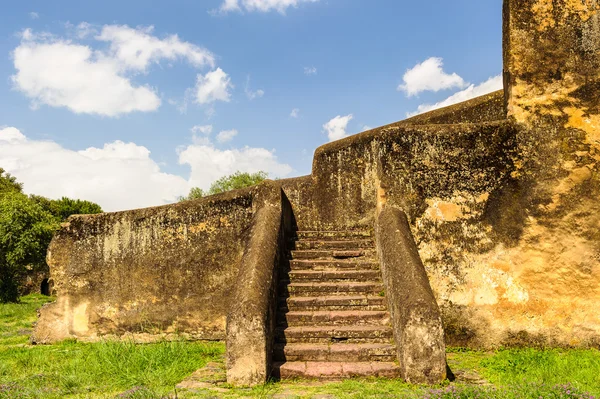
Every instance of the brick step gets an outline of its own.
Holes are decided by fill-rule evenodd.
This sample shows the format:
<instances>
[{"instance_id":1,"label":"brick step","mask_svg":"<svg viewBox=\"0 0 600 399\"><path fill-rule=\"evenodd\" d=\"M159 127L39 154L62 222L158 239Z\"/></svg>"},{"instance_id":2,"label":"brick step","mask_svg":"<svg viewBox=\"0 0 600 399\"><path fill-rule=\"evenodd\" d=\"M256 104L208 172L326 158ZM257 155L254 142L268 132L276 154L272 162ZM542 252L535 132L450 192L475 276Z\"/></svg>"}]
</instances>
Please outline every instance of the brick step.
<instances>
[{"instance_id":1,"label":"brick step","mask_svg":"<svg viewBox=\"0 0 600 399\"><path fill-rule=\"evenodd\" d=\"M321 282L294 283L286 284L285 281L280 281L280 292L282 296L315 296L324 294L329 295L368 294L373 294L375 295L383 292L383 284L380 282Z\"/></svg>"},{"instance_id":2,"label":"brick step","mask_svg":"<svg viewBox=\"0 0 600 399\"><path fill-rule=\"evenodd\" d=\"M312 310L319 311L330 310L328 311L341 310L387 310L387 305L386 298L382 296L356 295L340 296L326 296L304 297L293 297L287 298L281 297L278 299L279 303L279 309L282 311L307 311Z\"/></svg>"},{"instance_id":3,"label":"brick step","mask_svg":"<svg viewBox=\"0 0 600 399\"><path fill-rule=\"evenodd\" d=\"M292 250L291 253L292 259L318 259L329 258L329 260L341 259L358 258L368 258L366 257L374 258L375 254L375 251L371 249L356 249L354 250Z\"/></svg>"},{"instance_id":4,"label":"brick step","mask_svg":"<svg viewBox=\"0 0 600 399\"><path fill-rule=\"evenodd\" d=\"M367 249L374 248L374 242L370 239L362 239L358 240L352 239L354 240L345 240L341 241L335 240L304 240L296 241L294 244L295 249L300 250L327 249L328 250L346 250Z\"/></svg>"},{"instance_id":5,"label":"brick step","mask_svg":"<svg viewBox=\"0 0 600 399\"><path fill-rule=\"evenodd\" d=\"M298 239L303 240L308 240L315 239L322 240L331 239L333 240L349 238L371 238L372 236L371 231L365 231L357 230L355 231L297 231L297 235Z\"/></svg>"},{"instance_id":6,"label":"brick step","mask_svg":"<svg viewBox=\"0 0 600 399\"><path fill-rule=\"evenodd\" d=\"M393 362L357 362L353 363L337 362L287 362L283 363L274 363L272 376L277 379L292 379L296 378L307 379L330 380L339 380L349 378L362 378L375 377L396 378L400 378L400 370L398 364Z\"/></svg>"},{"instance_id":7,"label":"brick step","mask_svg":"<svg viewBox=\"0 0 600 399\"><path fill-rule=\"evenodd\" d=\"M383 344L378 344L276 344L274 348L274 361L286 361L290 362L303 361L326 362L367 362L371 361L394 362L397 358L395 346L390 344Z\"/></svg>"},{"instance_id":8,"label":"brick step","mask_svg":"<svg viewBox=\"0 0 600 399\"><path fill-rule=\"evenodd\" d=\"M329 270L325 271L321 270L293 270L288 273L289 280L293 282L309 282L329 281L329 282L350 280L359 281L381 281L381 275L379 270Z\"/></svg>"},{"instance_id":9,"label":"brick step","mask_svg":"<svg viewBox=\"0 0 600 399\"><path fill-rule=\"evenodd\" d=\"M330 326L318 326L280 327L276 328L275 333L276 342L283 343L337 343L341 342L352 343L361 343L365 342L372 343L390 343L393 336L391 326Z\"/></svg>"},{"instance_id":10,"label":"brick step","mask_svg":"<svg viewBox=\"0 0 600 399\"><path fill-rule=\"evenodd\" d=\"M278 325L283 326L307 326L330 325L389 325L390 319L389 311L365 311L351 310L349 311L302 311L280 312L277 316Z\"/></svg>"},{"instance_id":11,"label":"brick step","mask_svg":"<svg viewBox=\"0 0 600 399\"><path fill-rule=\"evenodd\" d=\"M376 261L367 261L360 259L334 260L302 259L295 259L290 261L290 269L294 271L295 270L341 270L379 270L379 263Z\"/></svg>"}]
</instances>

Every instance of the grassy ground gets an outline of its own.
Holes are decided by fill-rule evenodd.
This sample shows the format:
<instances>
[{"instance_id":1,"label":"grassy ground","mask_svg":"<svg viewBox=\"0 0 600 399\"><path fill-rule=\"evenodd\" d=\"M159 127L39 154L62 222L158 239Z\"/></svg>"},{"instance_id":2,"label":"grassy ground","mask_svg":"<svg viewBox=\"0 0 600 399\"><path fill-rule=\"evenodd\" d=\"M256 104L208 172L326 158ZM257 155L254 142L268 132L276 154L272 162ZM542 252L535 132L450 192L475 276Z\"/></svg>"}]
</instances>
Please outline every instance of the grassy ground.
<instances>
[{"instance_id":1,"label":"grassy ground","mask_svg":"<svg viewBox=\"0 0 600 399\"><path fill-rule=\"evenodd\" d=\"M395 380L352 380L336 383L319 384L305 381L274 383L251 389L234 389L223 383L214 389L202 389L194 391L177 391L174 386L194 371L210 362L223 362L224 344L216 343L166 342L138 346L127 342L103 342L90 344L67 341L53 346L32 346L27 344L32 324L36 318L36 309L50 299L33 294L24 298L21 304L0 305L0 399L27 398L127 398L134 399L169 398L342 398L416 398L439 399L496 398L501 399L575 398L579 399L600 398L600 350L555 350L519 349L484 352L455 349L449 350L448 361L457 378L455 382L433 387L412 386Z\"/></svg>"}]
</instances>

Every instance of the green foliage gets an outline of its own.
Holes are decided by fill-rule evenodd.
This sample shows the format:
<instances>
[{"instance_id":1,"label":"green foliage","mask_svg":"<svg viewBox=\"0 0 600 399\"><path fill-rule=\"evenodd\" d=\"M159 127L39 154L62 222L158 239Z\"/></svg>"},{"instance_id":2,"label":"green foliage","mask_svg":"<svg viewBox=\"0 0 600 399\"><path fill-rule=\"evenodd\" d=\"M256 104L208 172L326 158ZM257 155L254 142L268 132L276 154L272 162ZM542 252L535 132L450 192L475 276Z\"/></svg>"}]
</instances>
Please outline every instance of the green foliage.
<instances>
[{"instance_id":1,"label":"green foliage","mask_svg":"<svg viewBox=\"0 0 600 399\"><path fill-rule=\"evenodd\" d=\"M19 296L19 285L22 278L27 272L40 270L46 267L45 260L46 251L53 234L61 222L73 214L90 214L103 212L100 206L89 201L75 200L64 197L59 200L53 200L40 196L32 195L28 197L22 193L22 184L17 182L16 178L7 173L0 167L0 303L17 301Z\"/></svg>"},{"instance_id":2,"label":"green foliage","mask_svg":"<svg viewBox=\"0 0 600 399\"><path fill-rule=\"evenodd\" d=\"M10 174L6 173L4 169L0 167L0 193L10 191L22 192L22 184L17 182L15 177L11 176Z\"/></svg>"},{"instance_id":3,"label":"green foliage","mask_svg":"<svg viewBox=\"0 0 600 399\"><path fill-rule=\"evenodd\" d=\"M212 195L256 185L267 179L268 175L266 172L261 171L252 174L239 172L223 177L214 182L211 186L208 194Z\"/></svg>"},{"instance_id":4,"label":"green foliage","mask_svg":"<svg viewBox=\"0 0 600 399\"><path fill-rule=\"evenodd\" d=\"M9 190L0 194L0 302L13 302L18 300L18 291L20 278L27 272L27 268L35 270L45 267L45 256L47 247L58 224L55 218L38 204L20 192L13 190Z\"/></svg>"},{"instance_id":5,"label":"green foliage","mask_svg":"<svg viewBox=\"0 0 600 399\"><path fill-rule=\"evenodd\" d=\"M265 171L260 171L252 174L239 171L231 175L223 177L213 182L208 192L204 192L201 188L196 187L192 188L187 196L179 198L179 201L186 201L201 198L208 195L212 195L256 185L267 179L268 175Z\"/></svg>"},{"instance_id":6,"label":"green foliage","mask_svg":"<svg viewBox=\"0 0 600 399\"><path fill-rule=\"evenodd\" d=\"M103 213L102 209L99 205L89 201L76 199L72 199L64 197L58 200L52 200L42 196L32 195L29 197L44 209L53 215L61 222L66 220L69 216L77 214L92 214Z\"/></svg>"},{"instance_id":7,"label":"green foliage","mask_svg":"<svg viewBox=\"0 0 600 399\"><path fill-rule=\"evenodd\" d=\"M193 188L192 188L187 196L183 196L179 197L179 202L193 200L201 198L205 196L206 195L204 191L200 188L199 187L195 187Z\"/></svg>"}]
</instances>

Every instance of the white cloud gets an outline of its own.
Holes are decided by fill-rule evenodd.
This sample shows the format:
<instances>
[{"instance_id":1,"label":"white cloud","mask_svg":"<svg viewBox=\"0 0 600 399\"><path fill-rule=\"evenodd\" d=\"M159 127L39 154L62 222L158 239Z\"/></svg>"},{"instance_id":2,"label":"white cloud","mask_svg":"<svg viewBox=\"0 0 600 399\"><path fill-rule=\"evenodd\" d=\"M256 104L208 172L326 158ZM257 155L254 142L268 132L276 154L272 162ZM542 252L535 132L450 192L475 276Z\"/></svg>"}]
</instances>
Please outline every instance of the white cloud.
<instances>
[{"instance_id":1,"label":"white cloud","mask_svg":"<svg viewBox=\"0 0 600 399\"><path fill-rule=\"evenodd\" d=\"M366 131L374 129L372 127L367 125L363 125L362 130L363 132Z\"/></svg>"},{"instance_id":2,"label":"white cloud","mask_svg":"<svg viewBox=\"0 0 600 399\"><path fill-rule=\"evenodd\" d=\"M30 12L29 14L30 18L34 20L39 19L39 14L36 12Z\"/></svg>"},{"instance_id":3,"label":"white cloud","mask_svg":"<svg viewBox=\"0 0 600 399\"><path fill-rule=\"evenodd\" d=\"M250 88L250 76L248 76L246 82L245 89L245 93L248 99L250 100L254 100L254 99L263 97L265 93L264 90L260 89L253 91Z\"/></svg>"},{"instance_id":4,"label":"white cloud","mask_svg":"<svg viewBox=\"0 0 600 399\"><path fill-rule=\"evenodd\" d=\"M224 176L229 175L238 171L253 173L260 171L265 171L272 177L286 177L292 172L292 168L288 165L279 162L274 152L263 148L257 148L245 147L240 149L220 150L211 145L190 145L179 153L179 164L188 164L191 168L190 185L199 187L204 189L208 189L212 182Z\"/></svg>"},{"instance_id":5,"label":"white cloud","mask_svg":"<svg viewBox=\"0 0 600 399\"><path fill-rule=\"evenodd\" d=\"M192 133L196 134L200 133L205 135L209 135L211 134L213 130L213 126L211 125L195 125L190 129Z\"/></svg>"},{"instance_id":6,"label":"white cloud","mask_svg":"<svg viewBox=\"0 0 600 399\"><path fill-rule=\"evenodd\" d=\"M110 43L110 56L117 61L122 68L141 71L145 71L151 63L156 63L164 59L173 61L179 58L184 59L197 68L205 66L215 67L215 60L213 54L207 50L190 43L181 41L177 35L170 35L163 40L151 35L154 26L133 29L126 25L107 25L102 28L101 32L95 39Z\"/></svg>"},{"instance_id":7,"label":"white cloud","mask_svg":"<svg viewBox=\"0 0 600 399\"><path fill-rule=\"evenodd\" d=\"M399 85L397 90L406 92L407 96L413 96L425 91L432 91L436 92L442 90L454 88L463 88L468 85L457 73L448 74L443 71L443 62L442 58L432 57L417 65L411 69L407 70L403 77L404 84Z\"/></svg>"},{"instance_id":8,"label":"white cloud","mask_svg":"<svg viewBox=\"0 0 600 399\"><path fill-rule=\"evenodd\" d=\"M208 104L217 101L229 102L231 95L228 91L233 88L233 86L229 77L221 68L217 68L216 70L209 72L205 75L198 74L195 92L195 99L198 104Z\"/></svg>"},{"instance_id":9,"label":"white cloud","mask_svg":"<svg viewBox=\"0 0 600 399\"><path fill-rule=\"evenodd\" d=\"M187 194L194 185L207 190L215 180L238 171L252 173L265 170L271 177L286 177L293 171L289 165L279 162L274 152L263 148L244 147L240 149L218 150L208 139L203 143L194 143L177 151L179 164L191 166L190 179L162 172L159 164L152 159L150 151L146 147L120 141L105 144L102 148L91 147L80 151L67 149L52 141L31 140L14 127L0 128L0 165L24 184L24 192L55 198L65 196L93 201L101 205L106 212L166 204L176 201L179 196Z\"/></svg>"},{"instance_id":10,"label":"white cloud","mask_svg":"<svg viewBox=\"0 0 600 399\"><path fill-rule=\"evenodd\" d=\"M85 113L102 115L111 117L135 111L147 112L156 110L162 102L153 89L147 86L134 86L130 80L120 74L119 65L106 59L97 59L91 48L64 41L58 41L50 43L30 41L24 41L13 52L14 65L18 73L12 76L14 87L31 98L34 107L44 104L54 107L65 107L76 113Z\"/></svg>"},{"instance_id":11,"label":"white cloud","mask_svg":"<svg viewBox=\"0 0 600 399\"><path fill-rule=\"evenodd\" d=\"M112 211L158 205L174 202L178 196L187 193L189 186L188 182L182 177L161 172L160 167L150 156L150 151L145 147L119 141L106 144L101 148L92 147L81 151L75 151L67 149L54 142L29 139L15 128L0 129L0 165L24 183L25 192L55 198L65 196L93 201L99 203L105 211Z\"/></svg>"},{"instance_id":12,"label":"white cloud","mask_svg":"<svg viewBox=\"0 0 600 399\"><path fill-rule=\"evenodd\" d=\"M295 108L291 111L290 116L290 117L294 118L298 118L299 117L300 109L296 108Z\"/></svg>"},{"instance_id":13,"label":"white cloud","mask_svg":"<svg viewBox=\"0 0 600 399\"><path fill-rule=\"evenodd\" d=\"M233 11L241 11L241 8L239 4L238 0L224 0L222 6L221 4L220 11L224 13L225 13Z\"/></svg>"},{"instance_id":14,"label":"white cloud","mask_svg":"<svg viewBox=\"0 0 600 399\"><path fill-rule=\"evenodd\" d=\"M109 43L108 49L99 49L76 43L71 40L62 39L45 32L35 34L29 29L23 30L21 44L12 53L16 74L11 77L15 88L31 98L33 108L43 104L55 107L65 107L76 113L86 113L113 117L136 111L145 112L154 111L162 104L155 89L145 85L135 85L130 78L140 72L147 73L150 65L165 61L187 60L195 69L205 66L214 67L215 61L214 56L209 51L187 42L181 41L175 34L162 39L150 35L154 27L140 28L131 28L125 25L105 25L97 35L97 28L83 21L75 28L73 36L79 39L84 39L94 35L96 41Z\"/></svg>"},{"instance_id":15,"label":"white cloud","mask_svg":"<svg viewBox=\"0 0 600 399\"><path fill-rule=\"evenodd\" d=\"M346 131L348 123L353 119L353 115L351 114L345 116L337 116L325 124L323 126L324 132L327 133L328 137L330 141L335 141L343 138L348 136Z\"/></svg>"},{"instance_id":16,"label":"white cloud","mask_svg":"<svg viewBox=\"0 0 600 399\"><path fill-rule=\"evenodd\" d=\"M86 22L82 22L76 26L75 29L75 35L80 39L85 39L98 33L97 28L91 24Z\"/></svg>"},{"instance_id":17,"label":"white cloud","mask_svg":"<svg viewBox=\"0 0 600 399\"><path fill-rule=\"evenodd\" d=\"M308 76L312 75L316 75L317 73L317 68L315 67L304 67L304 74Z\"/></svg>"},{"instance_id":18,"label":"white cloud","mask_svg":"<svg viewBox=\"0 0 600 399\"><path fill-rule=\"evenodd\" d=\"M230 130L220 131L216 138L219 143L223 143L231 141L234 137L238 135L238 131L234 129Z\"/></svg>"},{"instance_id":19,"label":"white cloud","mask_svg":"<svg viewBox=\"0 0 600 399\"><path fill-rule=\"evenodd\" d=\"M501 89L503 88L503 80L501 75L497 75L488 79L488 80L476 86L472 84L469 87L462 91L458 92L442 101L434 104L423 104L419 105L417 111L412 113L408 113L407 117L413 116L433 110L452 105L472 99Z\"/></svg>"},{"instance_id":20,"label":"white cloud","mask_svg":"<svg viewBox=\"0 0 600 399\"><path fill-rule=\"evenodd\" d=\"M255 12L253 11L263 12L276 11L282 14L285 14L286 10L291 7L297 8L300 3L314 3L320 0L224 0L219 10L223 13L234 11L241 11L243 9L249 12Z\"/></svg>"},{"instance_id":21,"label":"white cloud","mask_svg":"<svg viewBox=\"0 0 600 399\"><path fill-rule=\"evenodd\" d=\"M192 136L192 140L194 144L202 145L206 145L211 143L210 136L213 130L213 125L196 125L191 128Z\"/></svg>"}]
</instances>

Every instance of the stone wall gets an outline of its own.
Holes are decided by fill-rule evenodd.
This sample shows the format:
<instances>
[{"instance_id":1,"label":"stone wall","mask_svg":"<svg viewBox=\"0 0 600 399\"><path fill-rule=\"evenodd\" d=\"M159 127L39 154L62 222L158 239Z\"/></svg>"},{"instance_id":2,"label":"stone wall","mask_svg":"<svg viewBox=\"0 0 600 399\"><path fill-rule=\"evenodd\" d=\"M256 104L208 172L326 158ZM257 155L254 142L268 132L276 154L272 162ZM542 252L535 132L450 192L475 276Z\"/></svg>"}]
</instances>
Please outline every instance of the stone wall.
<instances>
[{"instance_id":1,"label":"stone wall","mask_svg":"<svg viewBox=\"0 0 600 399\"><path fill-rule=\"evenodd\" d=\"M37 342L49 342L72 337L91 341L103 335L122 335L132 333L135 338L143 341L159 334L174 334L185 333L187 337L197 339L224 339L226 315L252 217L254 213L253 206L257 188L252 188L228 193L203 199L166 206L123 212L71 217L52 240L47 257L58 298L56 302L44 307L33 338Z\"/></svg>"}]
</instances>

